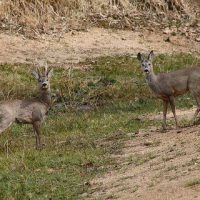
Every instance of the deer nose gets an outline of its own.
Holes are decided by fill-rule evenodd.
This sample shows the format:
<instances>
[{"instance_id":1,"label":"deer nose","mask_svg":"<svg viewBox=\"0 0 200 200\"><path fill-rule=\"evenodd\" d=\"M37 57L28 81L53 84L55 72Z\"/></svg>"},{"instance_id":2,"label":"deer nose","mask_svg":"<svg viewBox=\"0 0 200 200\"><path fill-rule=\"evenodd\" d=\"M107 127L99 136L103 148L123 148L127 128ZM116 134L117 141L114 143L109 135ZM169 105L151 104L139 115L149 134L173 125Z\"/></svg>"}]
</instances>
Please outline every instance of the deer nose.
<instances>
[{"instance_id":1,"label":"deer nose","mask_svg":"<svg viewBox=\"0 0 200 200\"><path fill-rule=\"evenodd\" d=\"M45 81L43 84L42 82L42 86L47 86L47 83Z\"/></svg>"}]
</instances>

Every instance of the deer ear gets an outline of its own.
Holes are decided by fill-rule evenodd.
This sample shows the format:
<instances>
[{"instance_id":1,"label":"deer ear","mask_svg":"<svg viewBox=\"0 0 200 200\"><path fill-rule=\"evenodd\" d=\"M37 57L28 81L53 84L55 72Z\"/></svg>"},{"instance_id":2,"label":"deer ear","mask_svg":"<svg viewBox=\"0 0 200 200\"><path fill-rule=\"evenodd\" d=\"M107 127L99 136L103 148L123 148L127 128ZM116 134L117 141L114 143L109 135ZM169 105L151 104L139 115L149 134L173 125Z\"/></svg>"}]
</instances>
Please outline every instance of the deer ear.
<instances>
[{"instance_id":1,"label":"deer ear","mask_svg":"<svg viewBox=\"0 0 200 200\"><path fill-rule=\"evenodd\" d=\"M153 60L154 56L155 56L153 50L149 53L148 60Z\"/></svg>"},{"instance_id":2,"label":"deer ear","mask_svg":"<svg viewBox=\"0 0 200 200\"><path fill-rule=\"evenodd\" d=\"M144 60L143 59L143 57L141 53L139 52L137 55L137 59L140 61Z\"/></svg>"},{"instance_id":3,"label":"deer ear","mask_svg":"<svg viewBox=\"0 0 200 200\"><path fill-rule=\"evenodd\" d=\"M32 71L32 75L38 80L40 78L40 74L39 76L38 72L34 71Z\"/></svg>"},{"instance_id":4,"label":"deer ear","mask_svg":"<svg viewBox=\"0 0 200 200\"><path fill-rule=\"evenodd\" d=\"M47 72L47 77L50 78L52 77L53 73L53 68L51 69Z\"/></svg>"}]
</instances>

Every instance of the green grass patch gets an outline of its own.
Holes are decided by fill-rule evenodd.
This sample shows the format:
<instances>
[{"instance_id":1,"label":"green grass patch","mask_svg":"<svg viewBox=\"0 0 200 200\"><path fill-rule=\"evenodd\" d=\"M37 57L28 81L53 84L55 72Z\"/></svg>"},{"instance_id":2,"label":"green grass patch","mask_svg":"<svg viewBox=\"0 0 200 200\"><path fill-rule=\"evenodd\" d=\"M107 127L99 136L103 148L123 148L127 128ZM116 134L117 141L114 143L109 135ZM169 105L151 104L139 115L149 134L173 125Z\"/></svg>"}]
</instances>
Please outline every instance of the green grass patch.
<instances>
[{"instance_id":1,"label":"green grass patch","mask_svg":"<svg viewBox=\"0 0 200 200\"><path fill-rule=\"evenodd\" d=\"M184 185L187 187L192 187L198 185L200 185L200 179L194 179L189 181Z\"/></svg>"},{"instance_id":2,"label":"green grass patch","mask_svg":"<svg viewBox=\"0 0 200 200\"><path fill-rule=\"evenodd\" d=\"M162 109L161 105L150 90L145 81L137 60L128 56L121 56L117 57L104 57L93 60L89 60L84 64L92 66L84 70L75 69L71 71L59 68L55 68L53 77L51 82L52 92L57 94L59 98L49 113L49 117L42 127L42 140L45 144L45 148L41 151L34 150L35 140L31 125L14 125L1 135L0 146L0 199L7 199L12 197L18 199L81 199L80 194L87 192L90 186L89 181L97 174L102 173L110 169L114 166L115 161L110 158L110 153L119 153L124 141L128 138L126 134L151 125L157 126L157 122L150 121L146 118L139 120L140 116L159 111ZM5 65L0 65L0 86L1 88L0 99L29 98L37 95L37 83L31 75L32 66L23 65L17 66ZM181 55L169 56L161 55L156 58L155 63L155 71L160 72L174 70L186 65L199 64L199 60L189 55ZM177 100L178 107L184 108L192 105L191 97L186 95ZM155 158L148 154L147 157L141 159L138 157L132 160L138 165L149 160ZM89 108L86 112L84 108Z\"/></svg>"}]
</instances>

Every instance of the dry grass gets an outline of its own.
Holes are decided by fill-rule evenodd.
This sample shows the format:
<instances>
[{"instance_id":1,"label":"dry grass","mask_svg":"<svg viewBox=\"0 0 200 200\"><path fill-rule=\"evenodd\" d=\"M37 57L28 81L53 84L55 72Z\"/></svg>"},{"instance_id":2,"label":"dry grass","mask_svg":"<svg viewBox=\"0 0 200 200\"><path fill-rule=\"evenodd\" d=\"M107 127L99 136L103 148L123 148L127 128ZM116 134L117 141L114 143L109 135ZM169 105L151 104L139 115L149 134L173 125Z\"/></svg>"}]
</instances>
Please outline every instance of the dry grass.
<instances>
[{"instance_id":1,"label":"dry grass","mask_svg":"<svg viewBox=\"0 0 200 200\"><path fill-rule=\"evenodd\" d=\"M0 27L8 29L14 29L22 33L34 32L34 34L51 32L65 32L71 29L84 29L88 26L96 25L99 26L115 28L131 28L149 21L147 19L150 15L152 20L158 20L159 15L160 16L159 20L175 18L180 20L181 14L185 14L190 15L188 1L184 0L171 0L167 2L163 0L122 0L93 0L95 1L87 0L0 0L1 7L0 10ZM142 18L144 21L141 22Z\"/></svg>"}]
</instances>

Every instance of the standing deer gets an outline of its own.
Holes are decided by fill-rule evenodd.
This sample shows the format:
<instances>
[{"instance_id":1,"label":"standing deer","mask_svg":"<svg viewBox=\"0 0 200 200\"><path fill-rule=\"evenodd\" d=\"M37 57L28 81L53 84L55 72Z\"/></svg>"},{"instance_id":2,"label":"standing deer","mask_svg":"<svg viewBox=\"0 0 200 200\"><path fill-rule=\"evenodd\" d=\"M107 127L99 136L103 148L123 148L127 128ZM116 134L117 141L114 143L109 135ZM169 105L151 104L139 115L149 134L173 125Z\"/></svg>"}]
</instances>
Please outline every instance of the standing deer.
<instances>
[{"instance_id":1,"label":"standing deer","mask_svg":"<svg viewBox=\"0 0 200 200\"><path fill-rule=\"evenodd\" d=\"M146 59L144 55L140 53L137 54L137 57L141 64L141 66L143 70L146 74L146 79L149 86L158 97L159 98L163 100L163 128L165 131L166 127L166 115L169 102L175 119L176 124L176 128L178 128L178 122L175 110L175 101L174 97L181 95L187 92L189 92L194 96L197 103L197 107L196 111L194 115L193 122L195 123L196 118L200 110L200 68L196 67L192 67L175 71L174 72L155 74L153 69L153 65L152 63L154 55L153 51L152 50Z\"/></svg>"},{"instance_id":2,"label":"standing deer","mask_svg":"<svg viewBox=\"0 0 200 200\"><path fill-rule=\"evenodd\" d=\"M0 102L0 133L1 133L5 130L14 122L24 124L31 124L33 125L33 129L36 137L36 149L40 149L42 147L41 145L41 141L40 137L41 131L40 127L43 120L47 117L48 111L50 107L51 101L50 88L50 84L49 79L51 78L53 71L52 69L48 70L48 68L46 64L45 70L45 74L43 76L40 72L38 68L37 69L37 70L32 72L32 75L38 80L40 96L37 98L21 100L13 100Z\"/></svg>"}]
</instances>

